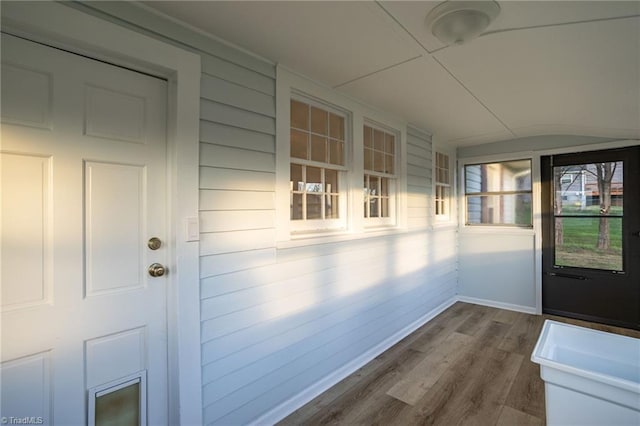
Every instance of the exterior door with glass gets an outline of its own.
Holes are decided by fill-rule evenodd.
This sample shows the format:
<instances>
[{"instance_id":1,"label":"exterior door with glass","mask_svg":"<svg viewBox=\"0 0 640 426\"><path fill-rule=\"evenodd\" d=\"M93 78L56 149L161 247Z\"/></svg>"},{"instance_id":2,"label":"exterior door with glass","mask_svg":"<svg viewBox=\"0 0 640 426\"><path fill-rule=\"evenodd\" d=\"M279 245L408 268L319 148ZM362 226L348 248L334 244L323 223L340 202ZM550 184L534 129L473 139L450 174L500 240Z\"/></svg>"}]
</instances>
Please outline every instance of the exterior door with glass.
<instances>
[{"instance_id":1,"label":"exterior door with glass","mask_svg":"<svg viewBox=\"0 0 640 426\"><path fill-rule=\"evenodd\" d=\"M542 183L543 240L543 312L632 328L640 328L640 145L626 148L542 157L541 163Z\"/></svg>"}]
</instances>

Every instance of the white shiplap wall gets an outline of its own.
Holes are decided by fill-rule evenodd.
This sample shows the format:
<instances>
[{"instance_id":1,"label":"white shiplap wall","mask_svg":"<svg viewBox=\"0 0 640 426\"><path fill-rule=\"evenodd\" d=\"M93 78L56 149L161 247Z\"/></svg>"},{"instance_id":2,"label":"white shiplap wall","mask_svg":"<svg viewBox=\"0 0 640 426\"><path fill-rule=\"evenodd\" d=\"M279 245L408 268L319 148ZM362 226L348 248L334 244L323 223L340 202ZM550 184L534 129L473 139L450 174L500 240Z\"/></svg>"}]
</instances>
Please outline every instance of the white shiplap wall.
<instances>
[{"instance_id":1,"label":"white shiplap wall","mask_svg":"<svg viewBox=\"0 0 640 426\"><path fill-rule=\"evenodd\" d=\"M300 393L454 297L456 290L455 228L430 231L432 149L429 135L417 129L408 128L407 166L409 232L342 242L283 249L275 248L275 67L133 5L118 3L75 5L86 11L199 53L202 58L200 141L201 307L202 365L204 417L206 424L244 424L256 419Z\"/></svg>"},{"instance_id":2,"label":"white shiplap wall","mask_svg":"<svg viewBox=\"0 0 640 426\"><path fill-rule=\"evenodd\" d=\"M432 151L431 137L418 129L412 127L408 127L407 132L407 158L408 224L410 228L420 228L428 226L431 221L432 213L431 208L433 204L431 196L432 190Z\"/></svg>"}]
</instances>

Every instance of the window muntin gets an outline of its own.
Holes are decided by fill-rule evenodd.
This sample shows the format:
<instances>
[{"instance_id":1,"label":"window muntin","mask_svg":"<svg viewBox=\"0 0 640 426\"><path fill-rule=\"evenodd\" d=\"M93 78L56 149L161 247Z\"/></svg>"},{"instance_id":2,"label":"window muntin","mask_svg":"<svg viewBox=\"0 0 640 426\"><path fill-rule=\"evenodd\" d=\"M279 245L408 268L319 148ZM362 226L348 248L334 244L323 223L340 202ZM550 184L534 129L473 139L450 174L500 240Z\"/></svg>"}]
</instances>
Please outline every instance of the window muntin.
<instances>
[{"instance_id":1,"label":"window muntin","mask_svg":"<svg viewBox=\"0 0 640 426\"><path fill-rule=\"evenodd\" d=\"M364 202L364 218L382 218L391 216L389 207L390 202L389 179L365 174L364 179L364 193L365 197Z\"/></svg>"},{"instance_id":2,"label":"window muntin","mask_svg":"<svg viewBox=\"0 0 640 426\"><path fill-rule=\"evenodd\" d=\"M449 156L440 152L436 152L435 173L435 178L436 182L435 189L435 214L438 219L447 218L450 213L450 196L451 186L450 167Z\"/></svg>"},{"instance_id":3,"label":"window muntin","mask_svg":"<svg viewBox=\"0 0 640 426\"><path fill-rule=\"evenodd\" d=\"M395 135L380 129L365 124L363 131L364 161L364 167L365 171L383 174L393 176L395 167Z\"/></svg>"},{"instance_id":4,"label":"window muntin","mask_svg":"<svg viewBox=\"0 0 640 426\"><path fill-rule=\"evenodd\" d=\"M346 115L326 107L298 99L290 99L290 220L299 225L293 230L329 229L344 226L345 220L343 193L343 183L345 171Z\"/></svg>"},{"instance_id":5,"label":"window muntin","mask_svg":"<svg viewBox=\"0 0 640 426\"><path fill-rule=\"evenodd\" d=\"M291 103L291 135L290 154L292 161L299 159L334 165L345 166L344 154L345 146L345 116L327 110L292 98Z\"/></svg>"},{"instance_id":6,"label":"window muntin","mask_svg":"<svg viewBox=\"0 0 640 426\"><path fill-rule=\"evenodd\" d=\"M301 165L292 163L290 175L292 188L291 205L291 220L339 219L339 202L340 195L338 191L338 180L339 172L335 170L310 166Z\"/></svg>"},{"instance_id":7,"label":"window muntin","mask_svg":"<svg viewBox=\"0 0 640 426\"><path fill-rule=\"evenodd\" d=\"M377 220L381 224L391 224L394 216L396 177L396 135L388 131L369 125L365 124L363 128L364 186L364 217L371 221Z\"/></svg>"},{"instance_id":8,"label":"window muntin","mask_svg":"<svg viewBox=\"0 0 640 426\"><path fill-rule=\"evenodd\" d=\"M531 160L517 160L500 162L466 165L464 169L465 173L465 189L466 225L504 225L511 226L532 227L532 195L531 172Z\"/></svg>"}]
</instances>

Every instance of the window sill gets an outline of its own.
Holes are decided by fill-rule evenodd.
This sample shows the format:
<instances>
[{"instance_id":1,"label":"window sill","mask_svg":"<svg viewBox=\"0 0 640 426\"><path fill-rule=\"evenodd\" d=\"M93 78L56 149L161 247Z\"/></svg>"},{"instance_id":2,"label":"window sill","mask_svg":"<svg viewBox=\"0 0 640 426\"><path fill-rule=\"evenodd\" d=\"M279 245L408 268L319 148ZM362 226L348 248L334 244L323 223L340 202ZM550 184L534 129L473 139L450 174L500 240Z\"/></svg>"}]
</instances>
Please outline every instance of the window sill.
<instances>
[{"instance_id":1,"label":"window sill","mask_svg":"<svg viewBox=\"0 0 640 426\"><path fill-rule=\"evenodd\" d=\"M390 235L403 234L408 232L406 228L390 227L377 227L375 228L370 228L358 233L346 231L332 231L312 233L296 234L292 234L291 239L287 241L282 241L276 242L276 249L284 249L341 242L345 242Z\"/></svg>"},{"instance_id":2,"label":"window sill","mask_svg":"<svg viewBox=\"0 0 640 426\"><path fill-rule=\"evenodd\" d=\"M533 228L529 227L506 226L502 225L462 225L459 228L459 232L463 234L483 234L524 235L535 235L535 232Z\"/></svg>"}]
</instances>

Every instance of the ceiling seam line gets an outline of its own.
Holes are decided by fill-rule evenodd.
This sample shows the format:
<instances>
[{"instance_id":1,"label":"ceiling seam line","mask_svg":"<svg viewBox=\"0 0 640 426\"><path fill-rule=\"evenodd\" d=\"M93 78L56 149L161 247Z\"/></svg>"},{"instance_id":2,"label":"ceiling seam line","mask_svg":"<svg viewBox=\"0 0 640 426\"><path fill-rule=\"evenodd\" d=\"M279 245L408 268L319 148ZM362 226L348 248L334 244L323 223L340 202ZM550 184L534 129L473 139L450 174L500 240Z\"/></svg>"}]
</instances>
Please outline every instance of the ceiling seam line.
<instances>
[{"instance_id":1,"label":"ceiling seam line","mask_svg":"<svg viewBox=\"0 0 640 426\"><path fill-rule=\"evenodd\" d=\"M413 57L394 64L388 66L366 74L357 77L347 81L339 84L333 87L333 89L337 89L341 87L351 83L371 76L376 74L390 69L395 67L412 61L423 57L423 55L420 55Z\"/></svg>"},{"instance_id":2,"label":"ceiling seam line","mask_svg":"<svg viewBox=\"0 0 640 426\"><path fill-rule=\"evenodd\" d=\"M640 14L636 14L632 15L604 18L599 18L587 20L562 22L560 23L545 24L530 26L511 28L500 29L486 32L482 33L479 37L495 34L524 30L544 28L549 28L553 27L589 23L607 21L624 19L635 18L640 17Z\"/></svg>"},{"instance_id":3,"label":"ceiling seam line","mask_svg":"<svg viewBox=\"0 0 640 426\"><path fill-rule=\"evenodd\" d=\"M379 1L375 1L375 2L385 13L387 15L415 41L429 56L433 53L427 49L412 33L389 12Z\"/></svg>"},{"instance_id":4,"label":"ceiling seam line","mask_svg":"<svg viewBox=\"0 0 640 426\"><path fill-rule=\"evenodd\" d=\"M516 133L499 118L496 113L495 113L484 103L480 99L460 80L439 60L438 60L435 55L431 57L462 87L483 107L500 123L504 126L504 128L510 132L514 137L517 137Z\"/></svg>"},{"instance_id":5,"label":"ceiling seam line","mask_svg":"<svg viewBox=\"0 0 640 426\"><path fill-rule=\"evenodd\" d=\"M426 52L426 56L434 59L449 75L487 111L510 133L515 137L518 137L513 130L505 123L467 87L450 71L438 60L434 54L451 46L449 44L436 49L434 51L430 51L401 23L396 19L394 15L387 10L378 0L374 1L385 13L388 16L403 30ZM365 79L366 76L360 77ZM426 57L423 53L422 57ZM343 84L350 83L348 82ZM339 85L338 87L343 85Z\"/></svg>"}]
</instances>

